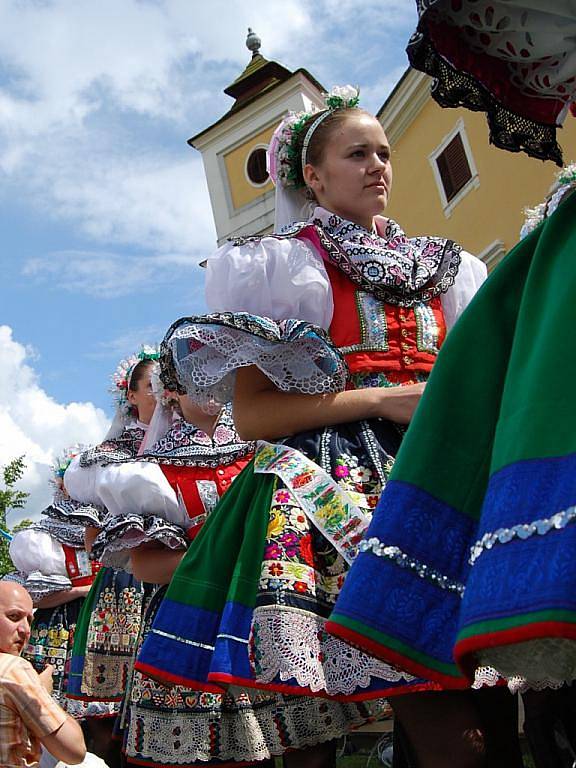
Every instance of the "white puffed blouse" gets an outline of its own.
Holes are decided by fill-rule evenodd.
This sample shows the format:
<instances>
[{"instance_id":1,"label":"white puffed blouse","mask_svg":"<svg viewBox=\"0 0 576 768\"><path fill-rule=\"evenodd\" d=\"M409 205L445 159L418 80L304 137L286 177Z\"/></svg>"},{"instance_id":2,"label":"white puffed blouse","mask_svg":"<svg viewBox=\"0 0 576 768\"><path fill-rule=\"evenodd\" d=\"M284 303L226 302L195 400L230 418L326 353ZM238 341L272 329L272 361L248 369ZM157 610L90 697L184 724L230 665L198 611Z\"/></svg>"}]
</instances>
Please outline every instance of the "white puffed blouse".
<instances>
[{"instance_id":1,"label":"white puffed blouse","mask_svg":"<svg viewBox=\"0 0 576 768\"><path fill-rule=\"evenodd\" d=\"M30 528L18 532L11 541L9 548L10 556L17 570L28 576L35 572L39 572L45 576L60 576L67 577L67 573L64 550L61 544L47 533Z\"/></svg>"},{"instance_id":2,"label":"white puffed blouse","mask_svg":"<svg viewBox=\"0 0 576 768\"><path fill-rule=\"evenodd\" d=\"M328 330L333 316L334 308L331 284L321 256L309 241L293 238L264 237L241 245L226 243L207 259L206 299L210 312L245 312L268 317L276 321L294 318L309 322ZM441 298L447 329L451 328L486 278L487 270L483 262L466 251L462 251L460 265L454 284Z\"/></svg>"},{"instance_id":3,"label":"white puffed blouse","mask_svg":"<svg viewBox=\"0 0 576 768\"><path fill-rule=\"evenodd\" d=\"M111 516L119 516L128 512L138 514L144 517L151 515L160 517L167 521L185 528L189 526L189 519L185 510L178 502L176 494L158 465L148 462L140 461L109 465L103 467L96 464L88 467L80 467L80 456L74 458L64 474L64 484L70 496L77 501L105 506Z\"/></svg>"}]
</instances>

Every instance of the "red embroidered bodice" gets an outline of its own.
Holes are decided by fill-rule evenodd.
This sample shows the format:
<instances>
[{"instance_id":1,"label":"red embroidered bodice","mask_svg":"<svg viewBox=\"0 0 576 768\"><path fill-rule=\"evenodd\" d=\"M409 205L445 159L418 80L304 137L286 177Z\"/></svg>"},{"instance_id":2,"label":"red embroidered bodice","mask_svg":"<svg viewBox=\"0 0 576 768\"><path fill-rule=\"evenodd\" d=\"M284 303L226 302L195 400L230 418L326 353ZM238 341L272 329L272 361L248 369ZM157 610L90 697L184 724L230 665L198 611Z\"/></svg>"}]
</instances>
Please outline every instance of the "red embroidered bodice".
<instances>
[{"instance_id":1,"label":"red embroidered bodice","mask_svg":"<svg viewBox=\"0 0 576 768\"><path fill-rule=\"evenodd\" d=\"M65 562L68 575L73 586L82 586L91 585L102 565L97 561L91 560L84 549L77 549L68 545L62 544L65 557Z\"/></svg>"},{"instance_id":2,"label":"red embroidered bodice","mask_svg":"<svg viewBox=\"0 0 576 768\"><path fill-rule=\"evenodd\" d=\"M330 280L333 294L334 312L329 331L331 339L344 355L351 374L368 373L384 373L391 381L406 383L417 374L429 374L446 334L446 326L440 297L435 297L428 303L419 302L410 308L384 303L369 293L361 290L337 267L325 261L324 265Z\"/></svg>"}]
</instances>

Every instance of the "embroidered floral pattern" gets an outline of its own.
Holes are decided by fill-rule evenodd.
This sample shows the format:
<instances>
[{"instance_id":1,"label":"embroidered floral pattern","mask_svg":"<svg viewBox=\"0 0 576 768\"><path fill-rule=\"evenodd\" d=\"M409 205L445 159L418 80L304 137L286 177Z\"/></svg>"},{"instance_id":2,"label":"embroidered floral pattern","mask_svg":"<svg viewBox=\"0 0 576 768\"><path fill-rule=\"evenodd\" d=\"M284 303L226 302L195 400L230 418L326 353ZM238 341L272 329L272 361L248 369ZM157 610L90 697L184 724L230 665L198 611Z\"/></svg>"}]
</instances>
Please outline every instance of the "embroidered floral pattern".
<instances>
[{"instance_id":1,"label":"embroidered floral pattern","mask_svg":"<svg viewBox=\"0 0 576 768\"><path fill-rule=\"evenodd\" d=\"M80 466L84 468L92 466L96 464L103 467L115 463L122 463L128 461L137 455L140 446L145 435L144 430L136 425L131 425L124 428L122 432L117 438L108 440L82 453L79 460Z\"/></svg>"}]
</instances>

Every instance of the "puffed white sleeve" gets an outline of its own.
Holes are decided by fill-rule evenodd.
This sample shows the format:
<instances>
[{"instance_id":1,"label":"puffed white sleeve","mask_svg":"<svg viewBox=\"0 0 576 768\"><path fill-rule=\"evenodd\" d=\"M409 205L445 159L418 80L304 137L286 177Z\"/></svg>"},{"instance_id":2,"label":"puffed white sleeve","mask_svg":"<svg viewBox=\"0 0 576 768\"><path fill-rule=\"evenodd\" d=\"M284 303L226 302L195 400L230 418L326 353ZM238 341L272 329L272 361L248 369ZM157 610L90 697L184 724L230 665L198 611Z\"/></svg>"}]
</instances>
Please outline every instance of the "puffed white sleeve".
<instances>
[{"instance_id":1,"label":"puffed white sleeve","mask_svg":"<svg viewBox=\"0 0 576 768\"><path fill-rule=\"evenodd\" d=\"M28 575L38 571L45 575L62 576L67 576L66 565L64 551L61 544L47 533L30 528L19 531L10 542L9 550L11 559L18 570Z\"/></svg>"},{"instance_id":2,"label":"puffed white sleeve","mask_svg":"<svg viewBox=\"0 0 576 768\"><path fill-rule=\"evenodd\" d=\"M442 304L446 325L448 330L454 325L457 320L487 277L487 269L485 263L468 252L463 250L461 254L461 263L454 283L442 297Z\"/></svg>"},{"instance_id":3,"label":"puffed white sleeve","mask_svg":"<svg viewBox=\"0 0 576 768\"><path fill-rule=\"evenodd\" d=\"M309 242L295 238L265 237L241 244L226 243L207 260L206 299L211 312L246 312L279 321L293 318L312 323L327 331L333 316L333 300L330 282L321 257Z\"/></svg>"},{"instance_id":4,"label":"puffed white sleeve","mask_svg":"<svg viewBox=\"0 0 576 768\"><path fill-rule=\"evenodd\" d=\"M65 471L64 484L71 497L82 502L105 506L111 516L119 516L130 512L143 517L153 515L178 525L185 525L187 520L175 494L159 466L149 462L131 462L99 466L81 467L77 456Z\"/></svg>"}]
</instances>

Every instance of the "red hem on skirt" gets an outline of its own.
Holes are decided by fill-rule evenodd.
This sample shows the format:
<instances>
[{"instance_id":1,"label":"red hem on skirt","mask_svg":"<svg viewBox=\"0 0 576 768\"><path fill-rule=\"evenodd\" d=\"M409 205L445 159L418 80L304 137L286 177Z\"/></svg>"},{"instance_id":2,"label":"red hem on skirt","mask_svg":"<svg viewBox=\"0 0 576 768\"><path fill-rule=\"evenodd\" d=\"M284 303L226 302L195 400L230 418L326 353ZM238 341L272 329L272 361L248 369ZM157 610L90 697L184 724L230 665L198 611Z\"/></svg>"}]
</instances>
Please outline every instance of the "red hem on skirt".
<instances>
[{"instance_id":1,"label":"red hem on skirt","mask_svg":"<svg viewBox=\"0 0 576 768\"><path fill-rule=\"evenodd\" d=\"M242 762L238 761L226 762L203 761L178 765L170 763L160 763L134 758L130 758L123 752L126 761L128 765L137 765L144 766L148 768L210 768L211 765L215 768L251 768L262 763L264 761L258 761Z\"/></svg>"},{"instance_id":2,"label":"red hem on skirt","mask_svg":"<svg viewBox=\"0 0 576 768\"><path fill-rule=\"evenodd\" d=\"M326 625L326 631L345 640L352 645L392 664L399 668L415 675L427 678L428 682L417 684L412 686L408 685L386 693L387 697L415 691L455 689L467 689L471 687L470 681L463 677L458 678L444 674L417 662L411 658L377 642L365 636L339 624L328 621ZM385 657L383 653L384 647L386 651Z\"/></svg>"},{"instance_id":3,"label":"red hem on skirt","mask_svg":"<svg viewBox=\"0 0 576 768\"><path fill-rule=\"evenodd\" d=\"M374 699L385 698L401 694L433 689L437 686L432 683L419 683L412 685L408 683L394 688L387 688L369 692L362 692L351 695L329 695L324 691L312 691L309 687L301 686L292 686L280 683L258 684L255 680L241 678L223 673L215 673L208 678L230 685L238 685L242 687L277 692L295 696L303 696L327 699L342 702L360 702Z\"/></svg>"},{"instance_id":4,"label":"red hem on skirt","mask_svg":"<svg viewBox=\"0 0 576 768\"><path fill-rule=\"evenodd\" d=\"M136 661L133 668L140 672L144 675L153 679L159 682L169 682L196 690L204 691L210 693L221 694L225 693L225 689L220 686L211 685L170 673L160 670L153 666Z\"/></svg>"}]
</instances>

